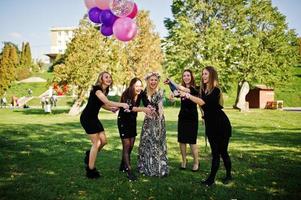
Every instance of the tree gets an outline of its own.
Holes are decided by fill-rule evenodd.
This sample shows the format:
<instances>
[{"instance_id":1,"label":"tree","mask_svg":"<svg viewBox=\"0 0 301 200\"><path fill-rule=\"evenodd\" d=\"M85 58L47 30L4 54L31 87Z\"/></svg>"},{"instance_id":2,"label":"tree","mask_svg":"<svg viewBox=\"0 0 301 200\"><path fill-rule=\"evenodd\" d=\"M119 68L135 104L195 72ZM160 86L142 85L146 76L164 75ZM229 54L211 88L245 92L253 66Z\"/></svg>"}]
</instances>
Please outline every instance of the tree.
<instances>
[{"instance_id":1,"label":"tree","mask_svg":"<svg viewBox=\"0 0 301 200\"><path fill-rule=\"evenodd\" d=\"M20 66L25 66L26 61L25 52L25 44L23 41L22 44L20 55Z\"/></svg>"},{"instance_id":2,"label":"tree","mask_svg":"<svg viewBox=\"0 0 301 200\"><path fill-rule=\"evenodd\" d=\"M297 38L299 39L299 65L301 62L301 37Z\"/></svg>"},{"instance_id":3,"label":"tree","mask_svg":"<svg viewBox=\"0 0 301 200\"><path fill-rule=\"evenodd\" d=\"M65 60L66 54L57 54L54 61L52 62L48 70L49 72L53 72L55 66L57 65L64 64Z\"/></svg>"},{"instance_id":4,"label":"tree","mask_svg":"<svg viewBox=\"0 0 301 200\"><path fill-rule=\"evenodd\" d=\"M66 50L64 63L54 67L54 81L62 85L63 84L73 85L76 89L77 94L77 98L69 113L69 114L73 115L77 114L82 103L85 97L87 91L96 79L98 73L102 70L106 70L106 66L103 60L106 54L105 48L106 44L105 38L101 37L97 30L94 27L88 20L86 16L80 23L79 28L75 32L74 37L68 45Z\"/></svg>"},{"instance_id":5,"label":"tree","mask_svg":"<svg viewBox=\"0 0 301 200\"><path fill-rule=\"evenodd\" d=\"M9 59L13 68L17 68L19 64L18 47L12 44L10 45L9 58Z\"/></svg>"},{"instance_id":6,"label":"tree","mask_svg":"<svg viewBox=\"0 0 301 200\"><path fill-rule=\"evenodd\" d=\"M154 26L152 22L149 17L149 12L141 10L137 17L137 26L139 27L139 31L136 37L131 41L127 43L118 42L119 50L117 55L115 59L120 66L122 73L118 73L119 83L123 85L127 83L134 77L138 77L142 79L147 72L154 71L162 72L163 53L161 49L161 41L159 35L154 30Z\"/></svg>"},{"instance_id":7,"label":"tree","mask_svg":"<svg viewBox=\"0 0 301 200\"><path fill-rule=\"evenodd\" d=\"M91 86L95 81L100 71L107 71L112 74L115 84L123 85L129 82L135 76L142 78L146 71L161 71L161 63L163 58L158 34L153 31L153 26L149 18L149 13L145 11L140 11L137 21L139 28L139 32L134 40L126 43L121 42L113 38L114 37L107 38L101 35L89 21L86 17L81 21L78 30L75 31L74 37L68 45L65 55L63 55L62 64L54 66L54 81L62 85L65 84L73 85L76 89L77 99L68 114L74 115L78 114L81 106L85 98L85 95Z\"/></svg>"},{"instance_id":8,"label":"tree","mask_svg":"<svg viewBox=\"0 0 301 200\"><path fill-rule=\"evenodd\" d=\"M34 69L36 72L43 71L47 64L42 61L44 60L40 59L36 59L34 66Z\"/></svg>"},{"instance_id":9,"label":"tree","mask_svg":"<svg viewBox=\"0 0 301 200\"><path fill-rule=\"evenodd\" d=\"M202 67L208 65L212 65L216 67L219 72L221 85L226 91L234 86L231 82L236 81L240 87L244 81L253 85L259 83L265 84L273 86L288 78L290 69L296 62L297 56L297 45L296 35L293 30L289 30L285 22L285 18L277 9L273 7L270 0L218 0L212 1L204 0L196 1L174 0L172 6L172 11L174 18L165 20L165 24L169 32L168 36L164 42L164 47L166 55L165 66L167 73L173 76L181 71L185 68L190 68L199 74Z\"/></svg>"},{"instance_id":10,"label":"tree","mask_svg":"<svg viewBox=\"0 0 301 200\"><path fill-rule=\"evenodd\" d=\"M24 43L23 41L22 45L22 49L20 59L20 66L23 67L30 69L31 68L33 63L32 64L32 59L30 45L28 42Z\"/></svg>"},{"instance_id":11,"label":"tree","mask_svg":"<svg viewBox=\"0 0 301 200\"><path fill-rule=\"evenodd\" d=\"M0 95L3 95L6 90L11 86L12 81L16 80L15 79L15 75L16 69L17 64L19 63L18 58L17 50L15 45L11 43L5 43L4 47L3 48L2 54L0 62Z\"/></svg>"},{"instance_id":12,"label":"tree","mask_svg":"<svg viewBox=\"0 0 301 200\"><path fill-rule=\"evenodd\" d=\"M28 42L23 42L22 45L22 49L20 53L20 61L16 70L16 78L17 80L21 80L29 77L34 66L33 62L32 61L30 46Z\"/></svg>"}]
</instances>

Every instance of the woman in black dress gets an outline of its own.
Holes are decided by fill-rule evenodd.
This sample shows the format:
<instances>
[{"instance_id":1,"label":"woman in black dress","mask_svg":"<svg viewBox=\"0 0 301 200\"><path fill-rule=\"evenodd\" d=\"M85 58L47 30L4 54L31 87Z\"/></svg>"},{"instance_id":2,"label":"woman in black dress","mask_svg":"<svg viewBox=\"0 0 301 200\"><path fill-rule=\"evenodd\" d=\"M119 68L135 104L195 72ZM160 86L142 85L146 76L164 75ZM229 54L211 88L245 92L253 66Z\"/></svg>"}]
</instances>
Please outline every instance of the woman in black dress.
<instances>
[{"instance_id":1,"label":"woman in black dress","mask_svg":"<svg viewBox=\"0 0 301 200\"><path fill-rule=\"evenodd\" d=\"M198 148L197 144L198 124L198 117L197 104L190 100L185 98L181 98L181 108L178 117L178 140L182 158L182 162L180 168L181 169L186 169L187 160L186 157L186 147L189 143L194 161L192 169L193 173L199 170ZM195 96L199 96L199 93L195 85L195 80L192 71L188 69L185 69L182 75L182 81L181 85L174 85L178 90L182 90L189 89L190 94ZM164 83L170 83L169 79ZM173 94L172 97L173 99Z\"/></svg>"},{"instance_id":2,"label":"woman in black dress","mask_svg":"<svg viewBox=\"0 0 301 200\"><path fill-rule=\"evenodd\" d=\"M105 133L102 125L98 118L99 111L101 107L107 107L108 109L111 107L122 107L125 109L129 108L128 104L124 103L113 102L107 99L107 94L108 96L109 89L112 85L112 80L111 75L107 72L101 72L95 84L91 90L88 102L80 117L80 121L82 126L85 130L91 140L92 146L90 150L86 151L86 155L84 161L86 165L86 176L89 178L98 178L100 175L98 171L96 170L95 165L97 154L103 147L107 142Z\"/></svg>"},{"instance_id":3,"label":"woman in black dress","mask_svg":"<svg viewBox=\"0 0 301 200\"><path fill-rule=\"evenodd\" d=\"M138 78L133 78L130 82L129 86L123 93L121 97L121 102L127 103L130 106L129 109L125 109L121 108L118 114L118 120L117 120L119 132L122 143L122 158L119 170L127 172L128 179L132 181L137 179L131 168L130 159L131 154L137 134L137 112L144 112L147 114L151 114L151 109L147 107L139 107L142 96L141 94L142 88L142 81Z\"/></svg>"},{"instance_id":4,"label":"woman in black dress","mask_svg":"<svg viewBox=\"0 0 301 200\"><path fill-rule=\"evenodd\" d=\"M205 122L205 132L208 138L211 147L212 159L211 170L210 174L206 180L202 181L203 184L210 186L214 183L215 177L219 167L220 161L220 156L222 157L226 171L226 176L223 180L223 183L226 184L232 179L231 172L231 161L228 152L228 146L231 135L232 130L230 122L227 116L223 111L222 100L222 95L220 90L218 87L218 75L216 70L213 67L209 66L203 69L202 74L202 85L200 91L200 98L194 96L189 93L181 92L181 96L191 100L201 106L204 113L203 117Z\"/></svg>"}]
</instances>

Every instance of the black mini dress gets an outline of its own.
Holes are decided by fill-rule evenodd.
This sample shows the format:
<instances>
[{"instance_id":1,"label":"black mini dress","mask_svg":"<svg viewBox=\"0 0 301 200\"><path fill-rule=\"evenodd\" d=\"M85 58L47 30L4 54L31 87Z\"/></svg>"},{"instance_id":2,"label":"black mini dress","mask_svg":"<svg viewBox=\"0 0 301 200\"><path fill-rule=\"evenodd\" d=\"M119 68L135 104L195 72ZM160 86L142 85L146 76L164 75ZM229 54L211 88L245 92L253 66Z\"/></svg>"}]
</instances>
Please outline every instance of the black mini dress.
<instances>
[{"instance_id":1,"label":"black mini dress","mask_svg":"<svg viewBox=\"0 0 301 200\"><path fill-rule=\"evenodd\" d=\"M131 112L125 112L127 111L123 108L120 108L117 121L119 133L121 139L132 138L137 136L137 112L129 111ZM138 95L136 102L132 101L131 102L131 106L134 107L139 107L142 98L144 98L146 98L144 92L142 92L142 93ZM126 100L127 103L130 100ZM145 100L143 99L143 103Z\"/></svg>"},{"instance_id":2,"label":"black mini dress","mask_svg":"<svg viewBox=\"0 0 301 200\"><path fill-rule=\"evenodd\" d=\"M198 131L198 117L197 104L188 99L184 98L181 98L181 108L178 117L178 141L179 143L192 144L196 144ZM191 87L190 86L191 95L195 96L199 96L199 94L198 89Z\"/></svg>"},{"instance_id":3,"label":"black mini dress","mask_svg":"<svg viewBox=\"0 0 301 200\"><path fill-rule=\"evenodd\" d=\"M101 90L100 86L93 86L92 90L90 91L90 95L88 99L88 102L80 117L80 121L82 126L86 132L88 134L92 134L99 133L104 131L103 125L101 123L98 118L99 111L100 109L104 104L96 95L96 91L99 90Z\"/></svg>"},{"instance_id":4,"label":"black mini dress","mask_svg":"<svg viewBox=\"0 0 301 200\"><path fill-rule=\"evenodd\" d=\"M213 139L222 138L227 138L231 137L232 128L230 122L228 118L222 109L224 107L220 105L219 101L221 93L220 89L216 87L208 94L206 94L203 90L201 98L204 100L205 104L201 107L204 112L205 130L206 135L210 138L215 138Z\"/></svg>"},{"instance_id":5,"label":"black mini dress","mask_svg":"<svg viewBox=\"0 0 301 200\"><path fill-rule=\"evenodd\" d=\"M137 136L137 113L135 112L127 112L122 108L120 108L117 121L120 138L123 139L135 137Z\"/></svg>"}]
</instances>

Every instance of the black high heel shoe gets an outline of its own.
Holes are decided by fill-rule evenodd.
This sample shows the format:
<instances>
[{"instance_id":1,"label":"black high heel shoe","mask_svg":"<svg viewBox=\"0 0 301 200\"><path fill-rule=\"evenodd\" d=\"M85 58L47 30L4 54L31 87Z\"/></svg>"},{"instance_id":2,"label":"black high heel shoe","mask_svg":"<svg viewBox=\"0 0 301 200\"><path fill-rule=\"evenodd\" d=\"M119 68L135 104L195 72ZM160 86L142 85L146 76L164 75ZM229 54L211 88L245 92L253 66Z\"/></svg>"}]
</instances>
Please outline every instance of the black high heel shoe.
<instances>
[{"instance_id":1,"label":"black high heel shoe","mask_svg":"<svg viewBox=\"0 0 301 200\"><path fill-rule=\"evenodd\" d=\"M137 180L137 176L132 172L130 170L128 171L127 172L127 176L130 182L131 181L136 181Z\"/></svg>"},{"instance_id":2,"label":"black high heel shoe","mask_svg":"<svg viewBox=\"0 0 301 200\"><path fill-rule=\"evenodd\" d=\"M222 179L222 183L226 185L227 184L228 184L233 180L232 176L226 176L226 177Z\"/></svg>"},{"instance_id":3,"label":"black high heel shoe","mask_svg":"<svg viewBox=\"0 0 301 200\"><path fill-rule=\"evenodd\" d=\"M100 177L101 176L99 171L95 168L94 169L90 169L87 165L86 170L86 177L90 179L96 179Z\"/></svg>"},{"instance_id":4,"label":"black high heel shoe","mask_svg":"<svg viewBox=\"0 0 301 200\"><path fill-rule=\"evenodd\" d=\"M127 170L127 168L126 168L124 163L122 161L120 164L119 171L124 172L128 171Z\"/></svg>"},{"instance_id":5,"label":"black high heel shoe","mask_svg":"<svg viewBox=\"0 0 301 200\"><path fill-rule=\"evenodd\" d=\"M191 169L192 172L196 172L199 171L200 167L200 163L199 162L198 167L197 169Z\"/></svg>"},{"instance_id":6,"label":"black high heel shoe","mask_svg":"<svg viewBox=\"0 0 301 200\"><path fill-rule=\"evenodd\" d=\"M212 186L215 182L214 179L207 178L209 179L203 180L201 182L202 184L208 187Z\"/></svg>"}]
</instances>

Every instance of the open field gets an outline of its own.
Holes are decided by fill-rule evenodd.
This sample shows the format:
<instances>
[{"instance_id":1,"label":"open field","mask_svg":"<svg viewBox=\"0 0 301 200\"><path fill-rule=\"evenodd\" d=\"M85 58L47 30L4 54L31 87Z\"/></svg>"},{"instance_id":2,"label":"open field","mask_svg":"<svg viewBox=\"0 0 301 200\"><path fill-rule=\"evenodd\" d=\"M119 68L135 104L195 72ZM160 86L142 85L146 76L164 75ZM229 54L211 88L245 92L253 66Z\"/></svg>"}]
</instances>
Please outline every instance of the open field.
<instances>
[{"instance_id":1,"label":"open field","mask_svg":"<svg viewBox=\"0 0 301 200\"><path fill-rule=\"evenodd\" d=\"M79 123L79 117L71 117L66 114L67 110L56 108L52 114L46 114L40 109L0 109L0 132L0 189L1 199L253 199L300 199L301 169L301 113L269 110L252 110L246 114L230 109L226 111L233 125L233 135L230 145L230 153L232 160L234 181L228 185L223 185L220 180L225 174L222 163L217 178L216 185L210 188L206 188L199 183L201 179L205 178L210 169L210 149L205 153L204 132L203 128L200 124L198 141L200 149L201 170L196 173L186 170L182 171L178 169L180 162L180 156L177 141L177 108L165 108L167 131L168 151L169 163L171 171L170 176L163 178L147 177L139 176L138 182L129 182L123 173L118 171L120 160L121 145L116 124L116 114L103 111L100 115L108 136L108 144L98 157L97 166L103 173L103 177L98 180L89 180L85 178L85 174L83 161L84 151L90 147L89 141ZM139 140L138 135L131 161L135 167ZM141 127L143 115L139 114L138 131ZM188 157L188 168L192 167L192 158Z\"/></svg>"}]
</instances>

